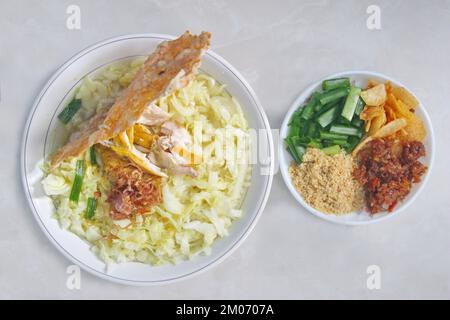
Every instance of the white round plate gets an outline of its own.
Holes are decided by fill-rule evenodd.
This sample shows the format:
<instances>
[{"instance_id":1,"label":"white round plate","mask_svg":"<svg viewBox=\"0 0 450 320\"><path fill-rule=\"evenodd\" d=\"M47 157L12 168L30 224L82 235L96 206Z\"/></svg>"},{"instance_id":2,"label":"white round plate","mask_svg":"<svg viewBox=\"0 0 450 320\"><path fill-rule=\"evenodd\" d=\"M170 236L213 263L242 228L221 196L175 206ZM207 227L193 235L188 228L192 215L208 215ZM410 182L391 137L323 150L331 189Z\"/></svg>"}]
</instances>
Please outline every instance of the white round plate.
<instances>
[{"instance_id":1,"label":"white round plate","mask_svg":"<svg viewBox=\"0 0 450 320\"><path fill-rule=\"evenodd\" d=\"M280 169L284 180L290 192L299 203L311 213L316 216L325 220L336 223L350 225L363 225L381 221L394 216L404 209L413 202L424 187L431 173L434 156L434 135L430 119L426 111L424 106L416 96L421 106L417 109L416 113L424 122L427 131L427 135L424 143L426 150L426 156L420 161L429 167L421 182L414 185L410 193L405 200L398 204L392 213L383 212L371 215L365 210L344 215L325 214L315 209L306 203L293 184L288 172L289 165L292 159L285 147L284 140L288 134L288 123L294 111L304 104L314 91L321 89L322 80L343 77L349 77L353 83L361 87L366 87L368 79L372 79L381 82L391 81L394 86L403 86L410 92L408 88L399 82L389 77L379 73L364 71L349 71L329 76L315 83L306 89L294 102L287 113L281 127L280 133L279 154Z\"/></svg>"},{"instance_id":2,"label":"white round plate","mask_svg":"<svg viewBox=\"0 0 450 320\"><path fill-rule=\"evenodd\" d=\"M55 116L67 103L73 89L78 86L82 78L104 66L122 59L126 59L150 54L161 41L174 38L170 36L155 34L136 34L117 37L94 45L77 54L61 67L53 75L37 98L33 107L26 125L23 139L21 163L23 184L28 201L38 223L48 238L65 256L88 272L108 280L131 285L151 285L172 282L189 277L218 264L242 243L255 225L264 207L271 188L273 172L273 163L264 166L258 164L254 164L250 186L243 202L242 207L244 213L241 219L233 223L228 236L216 241L213 246L210 255L196 257L189 261L182 262L176 265L168 265L155 267L139 263L128 263L118 264L108 267L91 252L88 244L70 232L61 229L53 216L54 208L50 198L45 195L40 182L43 176L40 167L43 161L61 141L60 135L55 134L61 127ZM274 151L273 143L267 118L253 91L245 80L230 64L213 52L207 51L202 60L201 70L209 74L220 82L226 84L228 90L240 102L251 129L264 130L265 134L259 136L259 145L266 149L269 158L273 159ZM262 171L268 173L263 175Z\"/></svg>"}]
</instances>

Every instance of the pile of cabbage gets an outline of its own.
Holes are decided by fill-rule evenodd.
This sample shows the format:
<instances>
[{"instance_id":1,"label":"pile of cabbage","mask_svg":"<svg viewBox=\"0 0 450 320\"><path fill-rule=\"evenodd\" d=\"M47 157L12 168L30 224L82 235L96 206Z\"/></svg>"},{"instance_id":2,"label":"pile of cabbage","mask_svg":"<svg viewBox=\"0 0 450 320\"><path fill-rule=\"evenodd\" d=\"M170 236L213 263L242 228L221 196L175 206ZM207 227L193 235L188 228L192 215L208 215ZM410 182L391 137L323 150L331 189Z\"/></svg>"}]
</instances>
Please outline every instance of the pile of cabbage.
<instances>
[{"instance_id":1,"label":"pile of cabbage","mask_svg":"<svg viewBox=\"0 0 450 320\"><path fill-rule=\"evenodd\" d=\"M57 169L50 171L47 164L44 169L46 177L42 181L46 194L52 197L55 207L55 216L62 228L69 230L90 243L93 251L107 264L134 261L156 265L179 262L199 254L208 254L214 241L219 238L226 236L233 221L241 217L241 203L249 184L251 171L249 163L250 155L250 142L247 123L238 102L226 92L224 86L205 74L199 74L186 87L160 99L156 104L172 115L172 119L185 127L195 139L201 138L201 151L203 159L195 168L200 175L196 178L186 175L170 176L164 180L162 191L164 200L160 205L152 207L148 213L135 216L129 220L112 221L109 216L109 206L106 200L111 185L102 172L101 167L90 165L88 154L84 154L86 169L79 203L68 201L75 170L76 158L65 161ZM115 96L128 85L143 59L111 65L94 77L85 79L78 90L76 97L82 99L83 107L75 126L83 125L83 119L111 103ZM84 218L88 198L97 190L101 192L95 216L91 221ZM226 146L226 150L219 152L218 145Z\"/></svg>"}]
</instances>

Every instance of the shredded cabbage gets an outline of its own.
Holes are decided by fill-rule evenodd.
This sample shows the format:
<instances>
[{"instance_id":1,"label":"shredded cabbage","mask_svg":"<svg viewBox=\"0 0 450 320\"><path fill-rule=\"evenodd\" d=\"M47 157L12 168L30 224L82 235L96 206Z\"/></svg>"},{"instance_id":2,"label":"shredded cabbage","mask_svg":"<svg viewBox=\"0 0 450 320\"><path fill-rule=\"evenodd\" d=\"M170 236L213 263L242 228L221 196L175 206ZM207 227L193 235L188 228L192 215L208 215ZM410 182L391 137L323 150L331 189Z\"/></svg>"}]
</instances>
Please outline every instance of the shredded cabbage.
<instances>
[{"instance_id":1,"label":"shredded cabbage","mask_svg":"<svg viewBox=\"0 0 450 320\"><path fill-rule=\"evenodd\" d=\"M155 265L172 263L191 258L199 254L209 254L211 246L217 238L226 236L233 221L243 216L240 208L243 197L249 184L250 168L247 161L236 161L236 159L248 159L250 150L249 143L240 148L237 137L248 137L248 127L241 108L235 99L227 93L224 86L206 74L199 74L186 87L160 99L156 104L171 115L172 119L183 125L193 137L198 148L193 152L202 156L204 161L194 166L199 174L197 178L186 175L173 175L164 179L163 194L163 203L153 207L147 214L135 216L130 220L113 221L109 216L109 206L106 200L110 184L99 167L91 165L87 154L83 155L87 167L78 204L68 201L77 158L66 160L56 169L50 171L48 164L44 169L46 176L42 182L46 194L52 197L56 209L55 216L61 227L70 231L92 244L92 249L106 264L134 261ZM144 59L116 64L108 67L94 78L86 78L78 90L77 97L82 99L84 114L78 120L80 125L84 117L93 113L112 101L129 82ZM101 194L93 220L86 220L84 216L87 200L97 189ZM224 143L230 152L220 150Z\"/></svg>"}]
</instances>

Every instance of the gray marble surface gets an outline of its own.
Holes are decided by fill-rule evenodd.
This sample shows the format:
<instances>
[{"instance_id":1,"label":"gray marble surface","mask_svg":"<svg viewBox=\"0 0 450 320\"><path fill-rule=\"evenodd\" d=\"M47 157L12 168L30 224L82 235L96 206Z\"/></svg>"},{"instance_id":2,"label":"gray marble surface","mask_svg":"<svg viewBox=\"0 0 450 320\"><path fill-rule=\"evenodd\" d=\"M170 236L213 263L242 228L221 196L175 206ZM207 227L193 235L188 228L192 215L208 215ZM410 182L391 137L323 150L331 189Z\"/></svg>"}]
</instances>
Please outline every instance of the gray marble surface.
<instances>
[{"instance_id":1,"label":"gray marble surface","mask_svg":"<svg viewBox=\"0 0 450 320\"><path fill-rule=\"evenodd\" d=\"M450 112L449 67L450 41L450 1L439 0L429 1L240 1L132 1L80 0L48 1L0 0L0 136L1 141L0 164L0 298L54 298L77 299L108 298L142 299L271 298L357 298L368 299L391 298L450 298L450 199L448 190L449 170ZM186 29L194 31L209 30L213 35L213 49L243 73L261 100L273 128L279 128L285 112L295 97L308 85L329 74L352 69L365 69L385 73L405 83L419 96L427 107L434 126L437 145L434 171L424 191L406 212L386 222L362 227L346 227L325 222L310 215L298 205L288 192L280 175L276 175L267 207L253 232L236 252L213 270L183 282L160 287L135 288L113 284L82 272L81 290L69 290L66 286L68 261L54 248L39 229L26 203L19 175L19 148L25 122L35 97L56 68L78 51L100 40L121 34L151 32L178 35ZM81 8L81 30L68 30L66 26L66 7L73 3ZM368 30L366 7L376 3L381 9L381 30ZM378 265L381 269L381 289L369 290L366 285L368 265Z\"/></svg>"}]
</instances>

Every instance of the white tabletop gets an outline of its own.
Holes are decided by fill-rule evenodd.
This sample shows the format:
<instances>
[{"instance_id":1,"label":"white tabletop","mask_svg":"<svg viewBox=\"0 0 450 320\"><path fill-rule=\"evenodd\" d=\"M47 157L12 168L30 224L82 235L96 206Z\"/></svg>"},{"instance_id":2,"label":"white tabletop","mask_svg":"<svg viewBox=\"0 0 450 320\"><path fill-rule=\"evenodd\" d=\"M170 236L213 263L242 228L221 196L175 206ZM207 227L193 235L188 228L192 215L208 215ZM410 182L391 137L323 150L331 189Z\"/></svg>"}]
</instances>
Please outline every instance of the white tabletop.
<instances>
[{"instance_id":1,"label":"white tabletop","mask_svg":"<svg viewBox=\"0 0 450 320\"><path fill-rule=\"evenodd\" d=\"M1 191L0 196L0 298L52 298L81 299L104 298L172 299L319 298L450 298L450 197L448 193L450 145L450 68L448 59L450 52L450 1L376 1L380 9L381 30L370 30L367 26L367 8L375 1L240 1L217 0L213 1L86 1L31 1L18 0L0 2L0 135L1 139L0 170ZM159 287L136 288L113 284L82 272L80 289L71 290L66 286L68 261L52 246L38 227L26 202L19 175L20 143L26 118L37 94L56 68L80 50L100 40L123 34L148 32L178 35L187 29L197 32L207 30L213 33L212 48L243 73L262 102L273 128L279 128L285 112L296 96L310 84L327 75L346 70L363 69L381 72L400 80L419 96L430 114L436 134L436 160L432 176L423 192L412 206L400 215L382 223L360 227L346 227L325 222L308 214L290 195L279 173L275 177L271 195L266 208L254 231L234 254L212 270L180 283ZM76 3L81 10L81 30L68 30L66 7ZM381 289L369 290L367 268L372 265L379 266L381 273Z\"/></svg>"}]
</instances>

